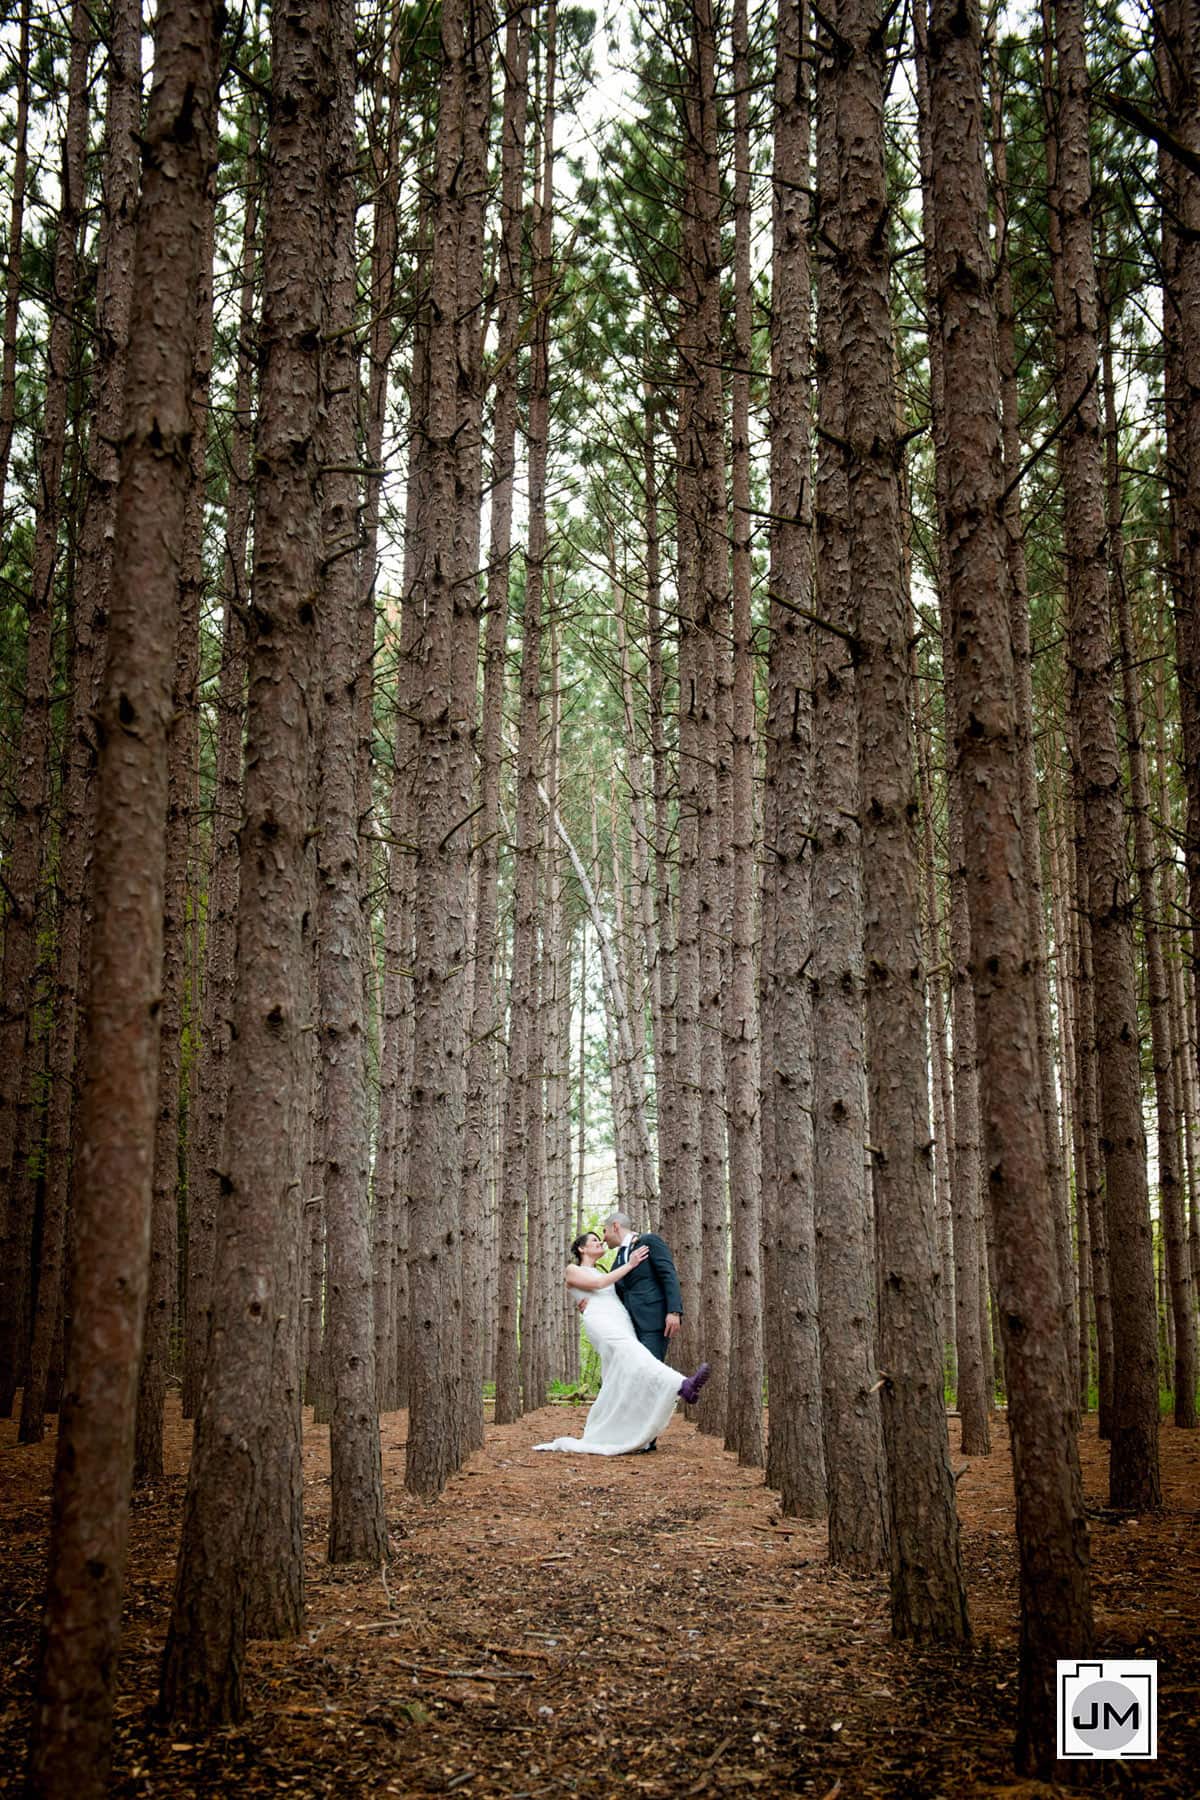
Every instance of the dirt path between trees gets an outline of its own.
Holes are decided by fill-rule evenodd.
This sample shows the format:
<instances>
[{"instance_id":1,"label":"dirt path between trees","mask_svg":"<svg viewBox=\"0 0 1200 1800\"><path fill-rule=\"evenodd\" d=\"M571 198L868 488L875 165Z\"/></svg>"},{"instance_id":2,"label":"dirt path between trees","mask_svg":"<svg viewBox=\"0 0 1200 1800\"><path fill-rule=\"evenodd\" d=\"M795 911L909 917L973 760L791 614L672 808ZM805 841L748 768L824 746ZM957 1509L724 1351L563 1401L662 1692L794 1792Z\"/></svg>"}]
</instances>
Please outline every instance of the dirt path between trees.
<instances>
[{"instance_id":1,"label":"dirt path between trees","mask_svg":"<svg viewBox=\"0 0 1200 1800\"><path fill-rule=\"evenodd\" d=\"M113 1792L117 1796L464 1796L473 1800L798 1794L825 1800L926 1800L1054 1794L1057 1787L1015 1779L1009 1760L1015 1694L1016 1564L1007 1448L970 1461L957 1454L957 1420L951 1426L975 1639L965 1656L912 1651L890 1640L885 1583L832 1572L824 1562L824 1530L779 1519L775 1494L690 1423L676 1419L653 1456L609 1459L534 1454L535 1441L579 1429L584 1409L547 1408L512 1427L489 1427L485 1446L435 1504L417 1503L402 1490L405 1415L384 1420L384 1466L395 1558L387 1572L330 1568L323 1559L328 1505L328 1429L305 1424L309 1618L299 1642L250 1647L247 1722L203 1742L155 1724L152 1713L190 1437L173 1396L167 1414L168 1479L135 1503ZM1165 1513L1127 1521L1104 1511L1105 1457L1090 1420L1082 1444L1092 1537L1099 1652L1159 1659L1159 1762L1102 1765L1107 1792L1195 1799L1200 1783L1200 1436L1163 1428ZM18 1448L11 1420L0 1422L0 1792L20 1787L42 1579L53 1447Z\"/></svg>"}]
</instances>

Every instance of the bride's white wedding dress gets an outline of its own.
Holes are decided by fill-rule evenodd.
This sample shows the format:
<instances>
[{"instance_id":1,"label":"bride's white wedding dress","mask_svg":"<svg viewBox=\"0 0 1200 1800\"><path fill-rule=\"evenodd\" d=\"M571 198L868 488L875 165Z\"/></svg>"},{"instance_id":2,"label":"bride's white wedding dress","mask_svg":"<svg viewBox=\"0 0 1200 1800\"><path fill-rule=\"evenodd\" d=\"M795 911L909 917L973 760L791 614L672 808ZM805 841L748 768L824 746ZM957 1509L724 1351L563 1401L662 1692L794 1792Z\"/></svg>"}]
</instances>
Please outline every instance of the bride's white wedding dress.
<instances>
[{"instance_id":1,"label":"bride's white wedding dress","mask_svg":"<svg viewBox=\"0 0 1200 1800\"><path fill-rule=\"evenodd\" d=\"M562 1437L533 1447L538 1450L616 1455L634 1452L658 1436L673 1416L682 1380L678 1372L662 1362L638 1342L630 1317L613 1286L588 1293L583 1316L584 1331L600 1356L602 1379L599 1395L589 1411L582 1438Z\"/></svg>"}]
</instances>

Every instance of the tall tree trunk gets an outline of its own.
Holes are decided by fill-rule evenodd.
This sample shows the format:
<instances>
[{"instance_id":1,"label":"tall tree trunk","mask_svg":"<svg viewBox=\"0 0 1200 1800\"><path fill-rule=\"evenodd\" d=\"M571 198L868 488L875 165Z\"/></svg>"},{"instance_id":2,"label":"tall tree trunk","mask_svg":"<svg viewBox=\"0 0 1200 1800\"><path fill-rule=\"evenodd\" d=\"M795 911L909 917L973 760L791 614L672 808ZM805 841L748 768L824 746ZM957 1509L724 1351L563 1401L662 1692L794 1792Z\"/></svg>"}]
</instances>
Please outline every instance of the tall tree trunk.
<instances>
[{"instance_id":1,"label":"tall tree trunk","mask_svg":"<svg viewBox=\"0 0 1200 1800\"><path fill-rule=\"evenodd\" d=\"M919 701L916 721L918 778L923 837L924 909L924 944L927 973L928 1006L933 1046L932 1098L935 1141L935 1180L940 1228L942 1299L942 1327L947 1378L957 1379L956 1298L954 1272L954 1240L950 1164L954 1141L954 1101L946 1039L946 1009L938 884L938 864L934 825L934 801L932 783L932 733L929 702L922 706ZM914 692L920 693L914 665Z\"/></svg>"},{"instance_id":2,"label":"tall tree trunk","mask_svg":"<svg viewBox=\"0 0 1200 1800\"><path fill-rule=\"evenodd\" d=\"M213 259L216 191L215 171L204 196L204 262L196 296L198 314L193 384L190 472L181 563L178 628L171 725L168 740L168 799L163 934L163 980L150 1270L139 1386L134 1473L135 1486L157 1481L163 1474L163 1408L171 1355L171 1331L178 1293L180 1133L186 1105L183 1065L183 1030L189 935L189 871L194 863L194 839L198 802L200 638L203 577L203 535L213 321Z\"/></svg>"},{"instance_id":3,"label":"tall tree trunk","mask_svg":"<svg viewBox=\"0 0 1200 1800\"><path fill-rule=\"evenodd\" d=\"M952 1640L967 1635L966 1606L943 1400L921 948L907 609L901 587L900 517L891 324L888 305L887 194L883 136L884 43L877 0L841 0L835 21L840 40L833 64L839 175L840 362L845 385L851 577L857 597L856 627L861 826L864 887L870 1132L878 1245L883 1414L890 1483L893 1628L898 1635Z\"/></svg>"},{"instance_id":4,"label":"tall tree trunk","mask_svg":"<svg viewBox=\"0 0 1200 1800\"><path fill-rule=\"evenodd\" d=\"M24 230L24 211L28 164L28 128L31 72L30 49L31 0L21 0L15 72L17 91L13 135L12 190L5 275L3 342L0 364L0 517L2 521L16 410L16 364Z\"/></svg>"},{"instance_id":5,"label":"tall tree trunk","mask_svg":"<svg viewBox=\"0 0 1200 1800\"><path fill-rule=\"evenodd\" d=\"M146 1284L159 1035L167 736L187 467L196 289L203 250L203 195L215 149L217 9L189 4L161 6L156 23L153 90L142 133L143 177L138 217L107 665L103 678L87 1061L79 1105L81 1158L76 1180L70 1340L56 1458L48 1588L32 1732L29 1792L100 1800L107 1788L132 1465L137 1375Z\"/></svg>"},{"instance_id":6,"label":"tall tree trunk","mask_svg":"<svg viewBox=\"0 0 1200 1800\"><path fill-rule=\"evenodd\" d=\"M486 1195L489 1085L498 1019L496 973L502 739L518 406L517 365L522 288L521 254L531 12L524 3L513 10L506 26L504 57L505 80L501 140L501 236L497 277L497 353L493 415L491 505L485 605L487 624L480 740L480 817L476 846L474 977L465 1113L463 1201L466 1304L472 1324L464 1335L464 1382L467 1390L466 1449L476 1449L482 1441L482 1393L485 1374L482 1294L486 1291L485 1270L491 1256Z\"/></svg>"},{"instance_id":7,"label":"tall tree trunk","mask_svg":"<svg viewBox=\"0 0 1200 1800\"><path fill-rule=\"evenodd\" d=\"M331 1403L331 1506L328 1550L330 1562L386 1561L387 1546L375 1380L366 1065L367 1033L362 876L358 779L360 689L371 677L360 656L358 580L352 549L358 536L355 424L357 389L354 348L356 183L354 18L352 0L337 0L334 16L336 84L328 198L330 229L322 448L324 557L319 589L320 641L324 697L317 828L317 1023L325 1124L322 1179L327 1243L327 1373Z\"/></svg>"},{"instance_id":8,"label":"tall tree trunk","mask_svg":"<svg viewBox=\"0 0 1200 1800\"><path fill-rule=\"evenodd\" d=\"M1055 814L1063 809L1061 798L1048 809L1047 845L1055 956L1055 978L1062 1047L1062 1076L1067 1127L1075 1173L1076 1268L1072 1275L1077 1294L1076 1323L1078 1336L1076 1386L1080 1410L1089 1410L1092 1360L1092 1332L1095 1321L1089 1216L1086 1201L1087 1157L1082 1106L1082 1070L1076 1005L1076 941L1068 920L1068 904L1062 858L1059 851L1060 834L1065 828ZM1018 665L1018 686L1021 680L1018 654L1014 641L1014 658Z\"/></svg>"},{"instance_id":9,"label":"tall tree trunk","mask_svg":"<svg viewBox=\"0 0 1200 1800\"><path fill-rule=\"evenodd\" d=\"M387 9L380 39L371 153L375 185L369 294L372 319L367 334L365 453L366 469L358 566L359 606L365 610L373 652L379 530L383 476L382 460L395 332L393 309L396 276L401 104L398 90L402 59L401 7ZM380 1099L376 1135L377 1153L373 1170L371 1238L373 1347L378 1411L390 1410L394 1403L396 1318L394 1282L396 1215L394 1126L396 1089L394 1017L398 977L385 939L378 1005ZM393 849L388 845L383 878L389 890L385 916L390 916ZM373 684L366 682L359 702L367 707L369 728L373 720ZM364 909L364 929L369 929L369 910ZM359 845L365 856L367 845L362 833Z\"/></svg>"},{"instance_id":10,"label":"tall tree trunk","mask_svg":"<svg viewBox=\"0 0 1200 1800\"><path fill-rule=\"evenodd\" d=\"M676 1176L678 1127L676 987L676 920L672 881L671 779L665 741L667 712L661 579L661 556L654 392L647 376L644 391L643 420L643 485L650 747L654 821L654 939L657 953L655 983L658 1011L654 1036L655 1089L657 1105L657 1137L662 1233L675 1243L678 1209Z\"/></svg>"},{"instance_id":11,"label":"tall tree trunk","mask_svg":"<svg viewBox=\"0 0 1200 1800\"><path fill-rule=\"evenodd\" d=\"M715 1370L696 1410L701 1430L723 1433L726 1416L730 1319L724 1063L721 1024L724 944L726 932L729 811L724 790L730 743L729 565L726 496L725 413L721 371L723 332L721 289L722 266L716 74L716 21L713 0L689 0L691 44L687 92L689 205L695 221L692 279L695 287L694 402L696 572L699 668L700 1000L700 1072L701 1306L704 1350Z\"/></svg>"},{"instance_id":12,"label":"tall tree trunk","mask_svg":"<svg viewBox=\"0 0 1200 1800\"><path fill-rule=\"evenodd\" d=\"M656 1001L656 958L652 899L650 893L643 757L639 741L629 637L626 618L627 586L616 569L615 539L610 531L608 553L622 697L622 726L625 778L629 793L630 909L628 928L618 925L618 941L623 947L623 982L630 1001L630 1022L634 1056L629 1072L636 1090L635 1103L644 1107L646 1094L646 1015L649 1008L654 1033L661 1022ZM619 844L617 796L613 791L613 854ZM654 1169L642 1172L639 1184L644 1188L656 1178ZM616 883L613 895L619 912L623 907L622 886ZM653 1219L646 1222L657 1230L660 1221Z\"/></svg>"},{"instance_id":13,"label":"tall tree trunk","mask_svg":"<svg viewBox=\"0 0 1200 1800\"><path fill-rule=\"evenodd\" d=\"M1021 781L1021 813L1025 882L1033 947L1037 962L1038 1049L1042 1115L1047 1127L1049 1165L1058 1250L1060 1285L1066 1306L1073 1307L1075 1287L1071 1251L1070 1208L1051 1008L1046 906L1043 879L1033 694L1033 648L1020 486L1021 453L1014 308L1009 250L1007 152L1001 88L997 83L991 103L992 199L994 217L996 324L1001 391L1007 562L1010 585L1010 610L1017 688ZM1072 1371L1077 1392L1081 1384L1077 1353L1072 1349ZM1077 1321L1067 1318L1068 1334Z\"/></svg>"},{"instance_id":14,"label":"tall tree trunk","mask_svg":"<svg viewBox=\"0 0 1200 1800\"><path fill-rule=\"evenodd\" d=\"M1166 1262L1174 1366L1172 1383L1175 1425L1183 1430L1196 1428L1196 1335L1192 1281L1187 1251L1186 1216L1179 1123L1175 1106L1168 980L1162 942L1157 847L1152 833L1139 656L1126 578L1110 316L1106 305L1102 311L1102 359L1109 563L1120 645L1126 755L1129 767L1139 905L1144 945L1156 1107L1159 1211Z\"/></svg>"},{"instance_id":15,"label":"tall tree trunk","mask_svg":"<svg viewBox=\"0 0 1200 1800\"><path fill-rule=\"evenodd\" d=\"M813 932L811 955L814 1175L823 1442L828 1496L830 1560L838 1564L870 1572L886 1565L888 1555L887 1484L876 1377L874 1235L869 1184L867 1094L864 1065L863 873L860 860L858 738L845 458L846 398L837 346L839 297L833 265L826 254L818 270L819 443L817 481L817 619L812 628L812 821L808 855L811 863ZM817 159L821 230L825 242L837 242L841 227L831 86L822 67L819 101Z\"/></svg>"},{"instance_id":16,"label":"tall tree trunk","mask_svg":"<svg viewBox=\"0 0 1200 1800\"><path fill-rule=\"evenodd\" d=\"M764 1187L764 1235L767 1248L769 1435L767 1480L780 1490L784 1514L818 1519L825 1507L814 1212L812 996L806 967L812 949L813 917L808 845L811 837L812 663L806 616L813 612L812 486L810 433L809 96L807 67L808 9L803 0L786 0L780 9L776 49L771 338L771 477L769 706L765 758L764 838L771 879L763 911L763 1079L772 1137L764 1145L764 1172L774 1176Z\"/></svg>"},{"instance_id":17,"label":"tall tree trunk","mask_svg":"<svg viewBox=\"0 0 1200 1800\"><path fill-rule=\"evenodd\" d=\"M471 810L470 731L474 723L477 643L476 575L473 555L464 562L464 546L476 528L465 515L464 488L469 492L458 395L460 360L458 321L479 305L479 294L460 291L460 243L468 209L460 174L471 153L467 138L469 94L489 49L490 12L468 0L448 0L441 15L441 71L433 189L428 410L417 424L428 465L429 517L440 525L423 543L417 588L424 624L421 667L415 676L416 747L412 784L414 863L414 1042L408 1165L410 1406L405 1483L411 1492L437 1494L462 1458L462 1338L461 1221L458 1186L446 1181L446 1171L461 1169L466 1010L464 984L469 890L467 820Z\"/></svg>"},{"instance_id":18,"label":"tall tree trunk","mask_svg":"<svg viewBox=\"0 0 1200 1800\"><path fill-rule=\"evenodd\" d=\"M1088 873L1083 838L1085 828L1078 754L1073 746L1071 866L1073 877L1068 890L1075 915L1076 949L1075 963L1077 1036L1080 1082L1078 1105L1082 1120L1085 1161L1083 1185L1088 1227L1097 1336L1098 1386L1098 1427L1100 1438L1111 1439L1114 1389L1114 1344L1108 1226L1104 1206L1092 937L1088 911Z\"/></svg>"},{"instance_id":19,"label":"tall tree trunk","mask_svg":"<svg viewBox=\"0 0 1200 1800\"><path fill-rule=\"evenodd\" d=\"M677 333L678 381L674 450L678 610L677 669L678 822L677 977L675 1016L676 1056L677 1158L672 1246L685 1307L678 1344L682 1365L692 1367L700 1359L701 1265L701 1002L700 998L701 864L701 788L702 638L697 563L696 490L694 430L697 353L692 338L696 308L688 282L688 255L694 255L694 222L689 208L681 227L686 252L681 271Z\"/></svg>"},{"instance_id":20,"label":"tall tree trunk","mask_svg":"<svg viewBox=\"0 0 1200 1800\"><path fill-rule=\"evenodd\" d=\"M1057 0L1055 12L1058 71L1056 138L1063 264L1062 361L1060 384L1065 541L1068 582L1068 657L1072 675L1072 707L1079 734L1088 883L1088 912L1095 977L1096 1031L1109 1241L1122 1251L1111 1265L1114 1345L1113 1435L1110 1458L1110 1503L1137 1509L1161 1504L1158 1456L1158 1377L1154 1327L1154 1287L1141 1096L1138 1017L1119 749L1113 705L1103 459L1099 432L1097 288L1092 240L1088 94L1081 0Z\"/></svg>"},{"instance_id":21,"label":"tall tree trunk","mask_svg":"<svg viewBox=\"0 0 1200 1800\"><path fill-rule=\"evenodd\" d=\"M428 457L414 426L428 405L428 315L422 310L415 321L409 380L410 442L406 499L402 604L395 682L384 937L383 1007L378 1148L375 1173L376 1214L390 1220L389 1298L394 1339L381 1340L376 1317L377 1370L381 1411L406 1404L409 1360L408 1303L408 1258L409 1224L407 1178L411 1111L414 876L412 846L412 779L416 745L415 699L423 625L422 598L416 585L427 506ZM427 246L418 243L419 286L425 286Z\"/></svg>"},{"instance_id":22,"label":"tall tree trunk","mask_svg":"<svg viewBox=\"0 0 1200 1800\"><path fill-rule=\"evenodd\" d=\"M749 79L749 36L746 0L735 0L733 20L735 271L734 369L732 411L733 587L733 691L731 801L732 899L732 954L722 1016L728 1108L730 1209L732 1218L733 1323L725 1440L743 1466L761 1466L764 1457L762 1408L763 1370L761 1259L761 1183L759 1026L755 974L755 801L756 728L751 603L750 375L752 358Z\"/></svg>"},{"instance_id":23,"label":"tall tree trunk","mask_svg":"<svg viewBox=\"0 0 1200 1800\"><path fill-rule=\"evenodd\" d=\"M549 327L547 308L552 283L553 157L556 9L552 0L547 12L539 192L535 201L531 303L534 311L528 430L529 520L525 564L517 766L512 980L509 1009L509 1044L501 1204L501 1286L495 1422L510 1422L538 1399L529 1391L531 1345L518 1357L518 1320L522 1334L527 1331L528 1283L519 1311L517 1293L531 1135L534 1126L533 1089L541 1074L534 1061L533 1012L536 1005L537 915L540 833L537 803L541 690L542 605L546 574L546 465L549 425ZM540 1223L529 1216L527 1229L532 1240Z\"/></svg>"},{"instance_id":24,"label":"tall tree trunk","mask_svg":"<svg viewBox=\"0 0 1200 1800\"><path fill-rule=\"evenodd\" d=\"M1200 177L1167 147L1159 156L1163 258L1164 395L1171 536L1170 572L1175 611L1176 648L1186 796L1185 851L1191 933L1191 1007L1200 988L1200 721L1200 350L1195 323L1200 315ZM1156 59L1167 124L1176 142L1194 154L1200 151L1200 32L1194 0L1168 0L1155 11Z\"/></svg>"},{"instance_id":25,"label":"tall tree trunk","mask_svg":"<svg viewBox=\"0 0 1200 1800\"><path fill-rule=\"evenodd\" d=\"M198 1408L208 1343L214 1251L232 1035L238 879L237 830L241 815L242 755L246 673L247 555L252 494L253 404L255 348L254 273L258 239L257 186L261 172L257 100L250 101L247 116L247 182L244 202L237 360L221 576L222 632L218 687L212 835L207 888L204 977L198 1065L189 1115L189 1140L186 1337L184 1347L183 1412L193 1418Z\"/></svg>"},{"instance_id":26,"label":"tall tree trunk","mask_svg":"<svg viewBox=\"0 0 1200 1800\"><path fill-rule=\"evenodd\" d=\"M953 659L959 681L953 745L963 804L987 1190L990 1194L1017 1512L1022 1618L1017 1765L1049 1776L1056 1766L1057 1658L1087 1654L1093 1640L1087 1536L1074 1427L1074 1399L1060 1285L1046 1127L1039 1110L1036 968L1028 910L1022 903L1021 753L1007 586L999 375L991 283L980 20L976 0L932 0L929 48L931 125L939 151L933 179L938 314L945 378L946 534Z\"/></svg>"},{"instance_id":27,"label":"tall tree trunk","mask_svg":"<svg viewBox=\"0 0 1200 1800\"><path fill-rule=\"evenodd\" d=\"M33 1209L25 1158L32 1126L34 1050L30 1031L38 956L38 932L50 799L53 614L63 496L67 411L77 299L77 243L83 211L89 61L94 32L86 6L76 0L71 9L66 132L62 147L60 201L54 235L53 288L39 446L20 732L4 861L5 915L0 1000L0 1417L11 1415L15 1388L24 1381L28 1339Z\"/></svg>"},{"instance_id":28,"label":"tall tree trunk","mask_svg":"<svg viewBox=\"0 0 1200 1800\"><path fill-rule=\"evenodd\" d=\"M268 145L252 604L249 619L247 731L236 966L236 1003L213 1287L209 1355L191 1462L172 1612L163 1664L161 1702L166 1715L199 1727L240 1717L245 1633L283 1637L297 1630L302 1612L299 1326L306 1114L311 1100L309 943L311 754L318 652L313 597L319 584L321 513L317 432L320 424L323 296L311 273L326 265L324 228L335 68L332 14L326 6L276 11L272 21L272 105Z\"/></svg>"},{"instance_id":29,"label":"tall tree trunk","mask_svg":"<svg viewBox=\"0 0 1200 1800\"><path fill-rule=\"evenodd\" d=\"M945 360L942 354L934 197L935 143L930 112L927 15L924 0L914 0L927 307L929 311L930 397L934 441L938 533L937 582L942 629L942 665L945 702L946 776L955 1137L951 1182L952 1196L957 1383L956 1397L961 1419L961 1449L965 1455L989 1454L989 1396L984 1385L979 1274L984 1198L981 1180L980 1099L970 933L963 793L952 746L957 738L957 673L951 638L947 533L945 519L950 472L945 423L947 402Z\"/></svg>"},{"instance_id":30,"label":"tall tree trunk","mask_svg":"<svg viewBox=\"0 0 1200 1800\"><path fill-rule=\"evenodd\" d=\"M547 1219L545 1279L552 1320L547 1346L548 1380L563 1372L564 1326L578 1323L578 1314L571 1297L562 1294L563 1247L570 1240L568 1081L570 1020L570 961L565 928L565 883L553 822L558 813L561 758L562 703L559 634L554 629L551 639L550 662L551 710L546 783L548 802L544 848L547 913L545 931L545 1087L546 1197Z\"/></svg>"},{"instance_id":31,"label":"tall tree trunk","mask_svg":"<svg viewBox=\"0 0 1200 1800\"><path fill-rule=\"evenodd\" d=\"M46 1176L37 1286L20 1426L21 1442L41 1441L56 1340L60 1342L77 1057L82 1047L81 1012L84 1000L85 902L91 853L95 756L93 704L107 602L115 492L115 447L120 437L125 339L133 288L129 268L132 211L137 189L137 165L131 127L140 114L140 4L126 0L110 16L107 146L104 161L105 212L102 218L97 281L97 346L93 377L95 401L89 436L89 477L76 560L71 609L70 710L65 757L59 884L58 954L45 1159Z\"/></svg>"}]
</instances>

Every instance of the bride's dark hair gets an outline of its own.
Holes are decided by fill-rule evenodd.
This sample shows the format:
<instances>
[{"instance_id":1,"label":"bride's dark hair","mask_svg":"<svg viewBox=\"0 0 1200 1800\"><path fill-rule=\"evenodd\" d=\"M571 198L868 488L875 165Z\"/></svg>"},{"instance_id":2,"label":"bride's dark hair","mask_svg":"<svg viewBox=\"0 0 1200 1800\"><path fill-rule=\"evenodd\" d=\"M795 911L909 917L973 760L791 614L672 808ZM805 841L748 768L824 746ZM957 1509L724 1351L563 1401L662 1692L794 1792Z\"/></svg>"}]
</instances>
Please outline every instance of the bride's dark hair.
<instances>
[{"instance_id":1,"label":"bride's dark hair","mask_svg":"<svg viewBox=\"0 0 1200 1800\"><path fill-rule=\"evenodd\" d=\"M589 1239L596 1234L589 1230L580 1234L571 1244L571 1254L574 1261L577 1265L581 1265L581 1253L582 1247Z\"/></svg>"}]
</instances>

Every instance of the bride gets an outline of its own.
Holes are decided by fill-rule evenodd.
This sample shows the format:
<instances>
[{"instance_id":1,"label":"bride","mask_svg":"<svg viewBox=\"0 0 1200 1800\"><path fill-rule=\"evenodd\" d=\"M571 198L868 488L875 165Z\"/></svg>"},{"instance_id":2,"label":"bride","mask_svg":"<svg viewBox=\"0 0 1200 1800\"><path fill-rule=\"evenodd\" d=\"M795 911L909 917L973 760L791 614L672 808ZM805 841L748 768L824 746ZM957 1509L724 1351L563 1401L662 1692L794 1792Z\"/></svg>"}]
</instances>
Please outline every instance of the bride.
<instances>
[{"instance_id":1,"label":"bride","mask_svg":"<svg viewBox=\"0 0 1200 1800\"><path fill-rule=\"evenodd\" d=\"M709 1376L711 1367L704 1362L695 1374L684 1379L638 1342L629 1314L616 1293L615 1285L650 1254L644 1246L634 1249L625 1265L603 1273L594 1266L607 1248L597 1233L587 1232L570 1246L575 1263L566 1270L566 1286L582 1291L578 1302L587 1336L601 1358L601 1390L588 1415L582 1438L562 1437L533 1447L538 1450L618 1455L640 1450L663 1430L673 1414L678 1398L693 1404Z\"/></svg>"}]
</instances>

